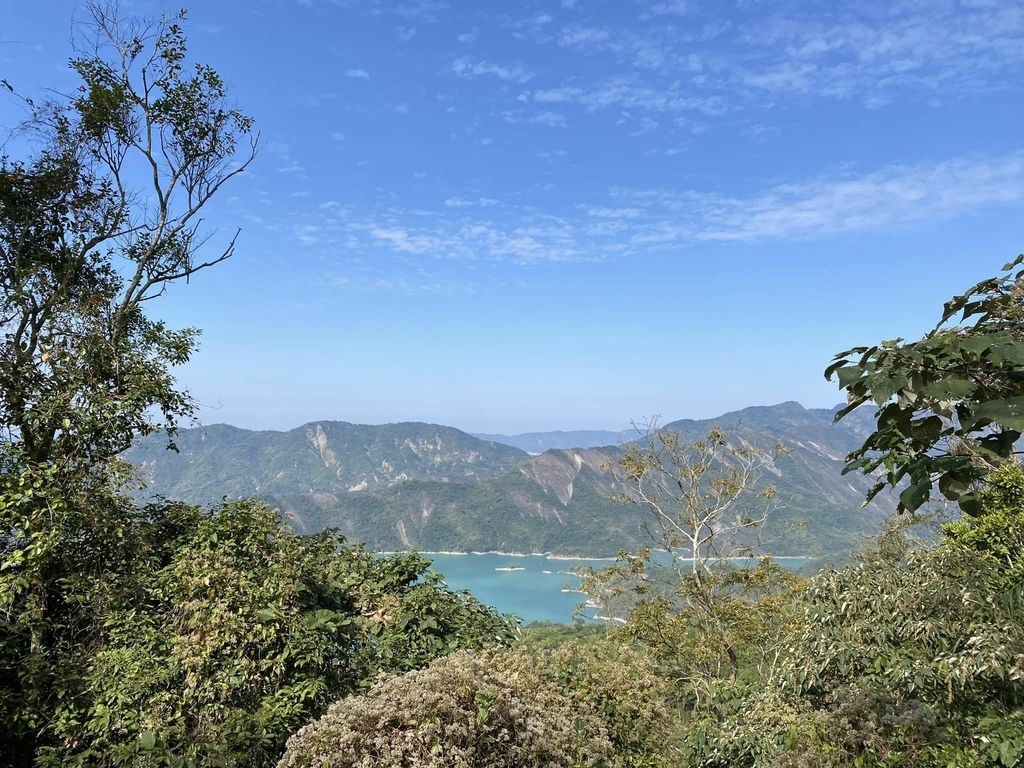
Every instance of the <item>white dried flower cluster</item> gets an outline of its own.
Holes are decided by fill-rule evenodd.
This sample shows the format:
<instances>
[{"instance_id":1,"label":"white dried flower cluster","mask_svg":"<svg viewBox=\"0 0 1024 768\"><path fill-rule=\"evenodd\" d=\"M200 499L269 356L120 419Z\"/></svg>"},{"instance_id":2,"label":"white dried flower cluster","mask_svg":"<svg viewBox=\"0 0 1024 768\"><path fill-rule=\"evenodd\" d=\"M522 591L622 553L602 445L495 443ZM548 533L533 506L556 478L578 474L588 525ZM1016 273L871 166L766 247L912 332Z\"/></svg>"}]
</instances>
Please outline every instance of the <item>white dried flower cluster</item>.
<instances>
[{"instance_id":1,"label":"white dried flower cluster","mask_svg":"<svg viewBox=\"0 0 1024 768\"><path fill-rule=\"evenodd\" d=\"M379 682L364 694L336 702L320 720L304 728L291 738L278 768L498 768L525 768L533 766L609 767L640 764L634 758L643 756L643 765L658 765L655 753L665 749L668 717L654 695L658 686L650 668L642 658L617 648L615 654L573 647L545 653L518 651L489 654L464 652L436 661L427 668Z\"/></svg>"}]
</instances>

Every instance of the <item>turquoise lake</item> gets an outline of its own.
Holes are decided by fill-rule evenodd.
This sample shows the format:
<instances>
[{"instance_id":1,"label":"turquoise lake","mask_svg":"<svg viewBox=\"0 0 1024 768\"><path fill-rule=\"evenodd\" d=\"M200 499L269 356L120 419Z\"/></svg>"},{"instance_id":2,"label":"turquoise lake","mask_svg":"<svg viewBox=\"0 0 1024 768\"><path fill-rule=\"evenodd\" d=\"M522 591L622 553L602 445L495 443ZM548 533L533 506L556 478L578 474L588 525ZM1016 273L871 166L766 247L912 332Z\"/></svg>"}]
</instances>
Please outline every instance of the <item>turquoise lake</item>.
<instances>
[{"instance_id":1,"label":"turquoise lake","mask_svg":"<svg viewBox=\"0 0 1024 768\"><path fill-rule=\"evenodd\" d=\"M526 623L534 621L571 622L573 609L584 600L584 596L575 592L562 592L565 587L574 588L580 584L580 578L565 572L578 564L601 567L611 564L610 560L574 560L552 559L542 555L519 556L492 554L475 554L459 555L422 553L433 562L433 569L443 575L448 586L455 590L468 590L482 602L493 606L503 613L514 613ZM807 562L807 558L776 558L776 562L785 567L797 568ZM497 570L520 567L524 570Z\"/></svg>"}]
</instances>

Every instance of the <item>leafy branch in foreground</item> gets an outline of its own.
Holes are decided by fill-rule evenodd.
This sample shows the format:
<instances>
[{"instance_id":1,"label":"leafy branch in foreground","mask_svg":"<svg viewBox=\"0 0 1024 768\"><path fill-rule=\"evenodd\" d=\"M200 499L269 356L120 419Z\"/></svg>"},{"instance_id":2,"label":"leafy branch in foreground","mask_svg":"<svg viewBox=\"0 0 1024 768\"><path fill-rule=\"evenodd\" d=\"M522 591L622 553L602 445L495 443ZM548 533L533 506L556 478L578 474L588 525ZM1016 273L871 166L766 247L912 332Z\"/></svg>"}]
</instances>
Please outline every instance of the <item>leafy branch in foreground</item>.
<instances>
[{"instance_id":1,"label":"leafy branch in foreground","mask_svg":"<svg viewBox=\"0 0 1024 768\"><path fill-rule=\"evenodd\" d=\"M945 304L939 324L919 341L905 343L901 338L869 347L857 347L837 355L824 374L829 381L836 375L840 388L846 390L848 405L836 415L836 421L870 401L879 408L876 429L848 459L844 472L859 470L869 474L884 469L884 478L871 487L867 502L887 486L894 488L907 482L899 497L898 512L914 511L933 498L934 486L945 499L958 502L966 510L976 507L978 481L1015 456L1015 445L1024 431L1024 268L1024 254L1003 267L1003 275L984 280Z\"/></svg>"}]
</instances>

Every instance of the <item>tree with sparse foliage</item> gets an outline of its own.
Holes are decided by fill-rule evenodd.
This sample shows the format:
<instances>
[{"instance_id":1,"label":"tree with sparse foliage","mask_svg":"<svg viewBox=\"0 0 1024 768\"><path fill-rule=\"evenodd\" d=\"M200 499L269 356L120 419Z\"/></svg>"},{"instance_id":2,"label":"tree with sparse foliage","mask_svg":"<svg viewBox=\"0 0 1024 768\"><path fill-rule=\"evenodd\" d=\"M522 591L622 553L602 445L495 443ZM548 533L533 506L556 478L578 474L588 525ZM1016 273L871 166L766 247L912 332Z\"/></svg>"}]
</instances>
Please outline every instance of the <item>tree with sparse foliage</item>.
<instances>
[{"instance_id":1,"label":"tree with sparse foliage","mask_svg":"<svg viewBox=\"0 0 1024 768\"><path fill-rule=\"evenodd\" d=\"M768 634L763 621L768 614L754 611L751 606L787 588L788 580L782 571L767 561L754 568L733 568L731 560L753 557L759 544L758 531L779 505L774 486L763 477L785 451L784 446L757 447L731 438L717 426L695 441L651 423L641 430L641 439L629 446L620 462L625 488L619 500L646 508L641 529L652 544L632 554L623 553L618 565L588 573L582 588L603 603L603 611L614 611L614 602L624 602L623 611L629 616L624 630L653 651L673 677L686 685L690 693L701 697L720 679L737 679L744 647Z\"/></svg>"},{"instance_id":2,"label":"tree with sparse foliage","mask_svg":"<svg viewBox=\"0 0 1024 768\"><path fill-rule=\"evenodd\" d=\"M829 380L836 375L840 387L847 392L848 406L836 414L837 421L855 409L872 402L878 409L876 429L848 459L845 471L884 472L883 478L870 490L868 501L886 487L901 487L898 510L912 512L933 498L936 486L941 498L957 502L966 510L976 504L979 481L1016 455L1015 446L1024 429L1024 254L1005 266L1002 275L982 281L945 304L939 324L919 341L891 340L872 347L857 347L839 354L824 373Z\"/></svg>"}]
</instances>

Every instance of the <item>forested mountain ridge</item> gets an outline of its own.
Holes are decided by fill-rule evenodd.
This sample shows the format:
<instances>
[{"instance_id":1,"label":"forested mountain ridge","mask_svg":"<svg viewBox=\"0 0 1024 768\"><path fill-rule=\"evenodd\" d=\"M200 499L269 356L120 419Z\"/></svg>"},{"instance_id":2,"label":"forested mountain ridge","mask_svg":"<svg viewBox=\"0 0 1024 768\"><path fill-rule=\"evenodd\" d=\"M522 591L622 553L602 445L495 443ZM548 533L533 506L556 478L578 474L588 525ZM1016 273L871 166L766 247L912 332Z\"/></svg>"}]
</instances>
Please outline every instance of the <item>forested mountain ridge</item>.
<instances>
[{"instance_id":1,"label":"forested mountain ridge","mask_svg":"<svg viewBox=\"0 0 1024 768\"><path fill-rule=\"evenodd\" d=\"M254 496L276 505L301 532L336 526L347 536L384 549L414 547L434 551L494 550L606 556L643 541L639 531L641 510L612 500L623 490L617 468L624 447L554 449L535 456L496 442L487 442L450 427L417 423L374 426L332 422L314 422L287 432L251 431L220 424L184 431L175 439L180 453L168 452L158 435L145 440L125 454L148 483L146 493L200 504ZM695 438L717 423L737 440L760 445L782 442L790 452L773 463L768 480L777 486L782 508L764 532L775 554L823 554L855 545L894 507L891 498L881 497L866 509L859 509L871 480L859 475L841 475L843 460L861 441L861 420L855 414L833 427L831 409L806 409L794 402L727 413L715 419L671 421L664 428Z\"/></svg>"},{"instance_id":2,"label":"forested mountain ridge","mask_svg":"<svg viewBox=\"0 0 1024 768\"><path fill-rule=\"evenodd\" d=\"M166 440L157 437L141 441L124 455L139 468L152 493L195 503L211 502L221 498L264 497L271 494L356 492L383 488L405 480L432 479L444 482L477 481L502 475L527 457L527 453L508 446L483 441L451 427L410 422L374 426L332 421L312 422L289 431L250 431L221 423L183 431L174 439L178 452L166 451Z\"/></svg>"}]
</instances>

